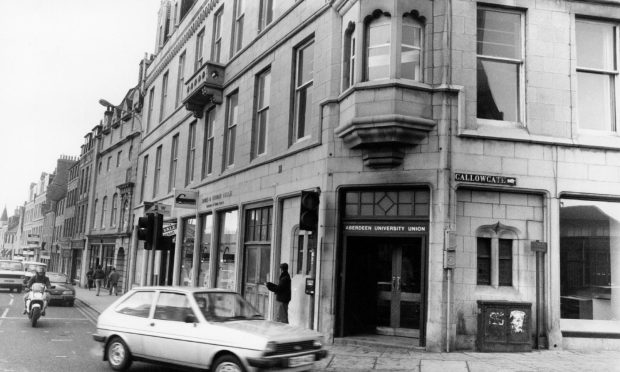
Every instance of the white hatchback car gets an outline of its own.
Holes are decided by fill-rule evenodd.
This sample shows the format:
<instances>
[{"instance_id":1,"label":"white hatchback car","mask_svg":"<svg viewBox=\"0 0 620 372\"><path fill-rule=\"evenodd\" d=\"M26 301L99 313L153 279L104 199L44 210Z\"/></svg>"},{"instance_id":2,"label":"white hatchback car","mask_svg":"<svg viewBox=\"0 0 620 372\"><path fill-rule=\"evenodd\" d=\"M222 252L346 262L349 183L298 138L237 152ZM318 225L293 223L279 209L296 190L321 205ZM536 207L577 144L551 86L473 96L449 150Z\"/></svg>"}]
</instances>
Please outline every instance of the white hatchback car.
<instances>
[{"instance_id":1,"label":"white hatchback car","mask_svg":"<svg viewBox=\"0 0 620 372\"><path fill-rule=\"evenodd\" d=\"M97 322L97 331L92 337L103 345L103 360L107 360L113 370L123 370L128 368L133 360L137 360L210 370L215 372L232 371L257 371L265 369L283 371L303 371L311 369L315 361L325 358L327 352L322 346L320 333L282 323L265 320L261 314L238 293L216 289L181 287L143 287L130 290L101 313Z\"/></svg>"}]
</instances>

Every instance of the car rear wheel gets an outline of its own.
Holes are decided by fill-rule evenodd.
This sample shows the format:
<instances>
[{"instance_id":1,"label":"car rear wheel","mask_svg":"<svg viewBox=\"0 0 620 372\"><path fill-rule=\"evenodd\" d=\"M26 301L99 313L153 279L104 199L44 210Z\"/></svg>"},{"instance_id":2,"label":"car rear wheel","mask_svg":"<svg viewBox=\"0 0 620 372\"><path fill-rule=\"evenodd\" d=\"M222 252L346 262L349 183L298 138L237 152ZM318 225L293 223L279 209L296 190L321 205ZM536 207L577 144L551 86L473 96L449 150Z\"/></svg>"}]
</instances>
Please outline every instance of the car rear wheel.
<instances>
[{"instance_id":1,"label":"car rear wheel","mask_svg":"<svg viewBox=\"0 0 620 372\"><path fill-rule=\"evenodd\" d=\"M212 371L217 372L245 372L245 368L239 360L239 359L232 355L225 355L218 358L215 362L213 366Z\"/></svg>"},{"instance_id":2,"label":"car rear wheel","mask_svg":"<svg viewBox=\"0 0 620 372\"><path fill-rule=\"evenodd\" d=\"M118 337L114 337L109 343L106 350L108 362L111 368L117 371L122 371L128 368L131 363L131 359L130 352L126 344Z\"/></svg>"}]
</instances>

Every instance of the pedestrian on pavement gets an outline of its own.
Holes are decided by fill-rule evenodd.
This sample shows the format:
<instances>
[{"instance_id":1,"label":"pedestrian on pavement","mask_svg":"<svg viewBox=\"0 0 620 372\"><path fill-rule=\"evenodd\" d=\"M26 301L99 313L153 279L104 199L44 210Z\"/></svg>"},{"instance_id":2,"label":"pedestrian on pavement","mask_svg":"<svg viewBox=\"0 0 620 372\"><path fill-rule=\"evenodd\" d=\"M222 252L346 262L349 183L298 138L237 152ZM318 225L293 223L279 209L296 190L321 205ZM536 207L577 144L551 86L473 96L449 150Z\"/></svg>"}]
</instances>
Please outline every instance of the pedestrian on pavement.
<instances>
[{"instance_id":1,"label":"pedestrian on pavement","mask_svg":"<svg viewBox=\"0 0 620 372\"><path fill-rule=\"evenodd\" d=\"M102 285L105 278L105 273L102 269L100 265L98 265L96 271L95 269L94 275L95 283L97 290L96 296L99 296Z\"/></svg>"},{"instance_id":2,"label":"pedestrian on pavement","mask_svg":"<svg viewBox=\"0 0 620 372\"><path fill-rule=\"evenodd\" d=\"M94 272L92 267L90 267L86 274L87 278L87 286L89 291L93 288Z\"/></svg>"},{"instance_id":3,"label":"pedestrian on pavement","mask_svg":"<svg viewBox=\"0 0 620 372\"><path fill-rule=\"evenodd\" d=\"M112 291L117 297L118 293L118 287L117 289L118 282L120 278L120 274L116 271L114 267L112 267L110 273L108 277L109 289L109 295L112 295Z\"/></svg>"},{"instance_id":4,"label":"pedestrian on pavement","mask_svg":"<svg viewBox=\"0 0 620 372\"><path fill-rule=\"evenodd\" d=\"M280 266L281 272L278 283L277 285L271 282L266 282L267 289L275 293L276 295L276 301L278 304L277 308L276 321L284 323L288 323L288 306L291 299L291 278L288 272L288 263L281 263Z\"/></svg>"}]
</instances>

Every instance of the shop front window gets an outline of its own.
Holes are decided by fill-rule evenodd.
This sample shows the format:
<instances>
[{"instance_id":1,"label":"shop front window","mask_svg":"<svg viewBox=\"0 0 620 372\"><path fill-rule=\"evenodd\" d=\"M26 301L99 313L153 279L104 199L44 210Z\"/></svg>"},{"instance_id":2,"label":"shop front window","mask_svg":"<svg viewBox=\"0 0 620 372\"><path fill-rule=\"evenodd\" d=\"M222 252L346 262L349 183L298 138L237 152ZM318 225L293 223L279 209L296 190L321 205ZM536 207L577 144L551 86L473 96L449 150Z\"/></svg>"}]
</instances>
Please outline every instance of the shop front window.
<instances>
[{"instance_id":1,"label":"shop front window","mask_svg":"<svg viewBox=\"0 0 620 372\"><path fill-rule=\"evenodd\" d=\"M219 214L219 226L218 257L218 269L216 273L216 287L225 289L234 290L236 289L235 277L236 273L235 269L235 265L237 249L237 239L238 211L234 210Z\"/></svg>"},{"instance_id":2,"label":"shop front window","mask_svg":"<svg viewBox=\"0 0 620 372\"><path fill-rule=\"evenodd\" d=\"M620 331L620 279L620 203L569 199L561 199L560 206L560 296L562 328L584 326L590 331Z\"/></svg>"},{"instance_id":3,"label":"shop front window","mask_svg":"<svg viewBox=\"0 0 620 372\"><path fill-rule=\"evenodd\" d=\"M198 286L203 287L210 287L210 257L211 241L213 226L213 216L211 214L203 216L202 221L202 230L200 254L200 261Z\"/></svg>"},{"instance_id":4,"label":"shop front window","mask_svg":"<svg viewBox=\"0 0 620 372\"><path fill-rule=\"evenodd\" d=\"M194 246L196 222L195 218L191 218L183 221L183 230L182 251L180 284L183 286L193 286L193 278L192 274L193 268Z\"/></svg>"}]
</instances>

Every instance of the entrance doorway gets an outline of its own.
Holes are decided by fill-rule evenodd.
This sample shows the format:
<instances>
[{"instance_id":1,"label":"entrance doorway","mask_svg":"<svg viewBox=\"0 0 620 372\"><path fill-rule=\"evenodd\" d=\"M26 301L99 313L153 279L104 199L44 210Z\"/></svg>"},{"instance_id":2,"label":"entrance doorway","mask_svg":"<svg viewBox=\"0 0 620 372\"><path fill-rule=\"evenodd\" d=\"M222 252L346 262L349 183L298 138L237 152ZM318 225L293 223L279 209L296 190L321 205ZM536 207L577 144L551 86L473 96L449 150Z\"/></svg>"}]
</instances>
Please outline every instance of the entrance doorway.
<instances>
[{"instance_id":1,"label":"entrance doorway","mask_svg":"<svg viewBox=\"0 0 620 372\"><path fill-rule=\"evenodd\" d=\"M424 300L424 272L425 236L397 237L363 237L351 236L346 238L345 276L344 295L343 330L344 336L359 334L376 334L410 337L422 339L423 335Z\"/></svg>"}]
</instances>

